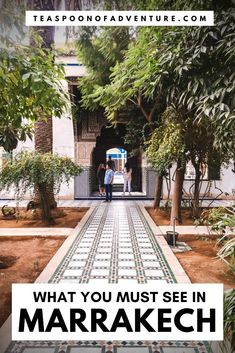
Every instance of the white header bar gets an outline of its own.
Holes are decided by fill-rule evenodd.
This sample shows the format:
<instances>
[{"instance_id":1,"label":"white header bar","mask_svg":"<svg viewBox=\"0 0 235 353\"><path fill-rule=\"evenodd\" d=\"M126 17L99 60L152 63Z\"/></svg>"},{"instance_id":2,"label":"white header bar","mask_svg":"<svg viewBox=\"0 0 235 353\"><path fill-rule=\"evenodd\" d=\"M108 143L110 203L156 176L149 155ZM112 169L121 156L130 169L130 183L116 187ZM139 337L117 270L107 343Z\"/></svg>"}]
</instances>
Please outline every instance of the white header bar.
<instances>
[{"instance_id":1,"label":"white header bar","mask_svg":"<svg viewBox=\"0 0 235 353\"><path fill-rule=\"evenodd\" d=\"M26 11L26 26L214 26L214 11Z\"/></svg>"}]
</instances>

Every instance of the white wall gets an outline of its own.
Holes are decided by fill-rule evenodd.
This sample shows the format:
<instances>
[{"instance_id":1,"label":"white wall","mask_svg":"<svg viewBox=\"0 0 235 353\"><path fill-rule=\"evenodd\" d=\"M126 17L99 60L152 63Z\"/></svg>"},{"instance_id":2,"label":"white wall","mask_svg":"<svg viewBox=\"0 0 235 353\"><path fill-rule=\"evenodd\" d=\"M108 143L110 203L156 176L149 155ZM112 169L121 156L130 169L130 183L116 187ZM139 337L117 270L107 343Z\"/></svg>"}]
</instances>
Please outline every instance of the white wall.
<instances>
[{"instance_id":1,"label":"white wall","mask_svg":"<svg viewBox=\"0 0 235 353\"><path fill-rule=\"evenodd\" d=\"M223 194L223 197L233 198L234 200L235 196L235 173L233 172L232 171L233 167L233 163L231 163L227 168L223 167L221 169L221 174L220 172L221 179L216 181L211 181L209 191L207 188L208 194L208 196L217 196L220 192L217 188L222 189L223 193L227 193L230 195L227 195L227 196ZM184 189L188 194L190 187L194 184L194 180L185 180L184 183ZM201 194L205 194L204 193L208 184L208 181L203 181L202 183ZM166 183L164 180L163 191L163 197L166 198L167 196L167 188ZM174 185L174 181L171 181L171 194L172 196ZM171 179L172 177L175 169L175 165L171 169Z\"/></svg>"},{"instance_id":2,"label":"white wall","mask_svg":"<svg viewBox=\"0 0 235 353\"><path fill-rule=\"evenodd\" d=\"M59 154L59 155L68 157L74 160L75 151L74 144L74 133L73 122L71 112L67 112L66 114L59 119L57 118L53 118L53 152ZM59 196L60 199L74 199L74 180L72 179L69 184L69 186L65 185L62 185ZM63 81L63 85L67 91L68 87L67 81Z\"/></svg>"}]
</instances>

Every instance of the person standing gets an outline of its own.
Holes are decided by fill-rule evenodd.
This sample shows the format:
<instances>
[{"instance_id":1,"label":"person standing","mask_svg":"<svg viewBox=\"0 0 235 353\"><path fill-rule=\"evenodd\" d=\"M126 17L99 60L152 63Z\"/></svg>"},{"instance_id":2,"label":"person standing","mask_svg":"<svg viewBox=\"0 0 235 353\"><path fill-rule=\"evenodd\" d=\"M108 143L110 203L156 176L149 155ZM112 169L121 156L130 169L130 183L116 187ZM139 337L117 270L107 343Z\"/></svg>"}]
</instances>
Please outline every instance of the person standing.
<instances>
[{"instance_id":1,"label":"person standing","mask_svg":"<svg viewBox=\"0 0 235 353\"><path fill-rule=\"evenodd\" d=\"M106 195L106 202L110 201L111 203L112 199L112 187L114 176L114 171L112 170L112 166L110 162L111 161L108 161L106 167L106 171L104 180Z\"/></svg>"},{"instance_id":2,"label":"person standing","mask_svg":"<svg viewBox=\"0 0 235 353\"><path fill-rule=\"evenodd\" d=\"M104 196L105 194L104 182L105 172L106 172L105 170L105 166L104 164L100 164L97 171L97 177L99 185L99 194L100 196Z\"/></svg>"},{"instance_id":3,"label":"person standing","mask_svg":"<svg viewBox=\"0 0 235 353\"><path fill-rule=\"evenodd\" d=\"M124 168L124 176L123 174L124 182L123 191L123 195L125 195L126 189L128 187L129 196L131 193L131 188L132 172L132 168L130 168L130 166L129 162L126 162Z\"/></svg>"}]
</instances>

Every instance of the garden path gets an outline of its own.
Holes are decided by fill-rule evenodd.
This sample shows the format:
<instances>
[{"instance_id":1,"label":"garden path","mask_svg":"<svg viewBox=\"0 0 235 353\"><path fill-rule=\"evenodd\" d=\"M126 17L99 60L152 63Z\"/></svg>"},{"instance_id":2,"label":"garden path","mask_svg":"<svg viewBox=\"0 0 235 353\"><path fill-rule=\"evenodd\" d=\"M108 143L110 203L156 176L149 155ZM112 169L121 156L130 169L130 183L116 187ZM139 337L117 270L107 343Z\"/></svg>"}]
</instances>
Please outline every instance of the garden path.
<instances>
[{"instance_id":1,"label":"garden path","mask_svg":"<svg viewBox=\"0 0 235 353\"><path fill-rule=\"evenodd\" d=\"M77 234L69 236L59 251L51 261L36 282L45 282L46 277L48 282L55 283L117 283L124 284L130 281L134 283L155 283L156 287L162 283L189 283L189 279L154 223L143 206L143 202L125 201L113 201L112 203L92 202L91 207L78 228L73 231ZM161 353L208 353L207 343L203 342L159 341L132 341L124 340L120 342L89 341L63 342L59 341L47 342L12 342L5 353ZM52 268L56 262L57 266Z\"/></svg>"}]
</instances>

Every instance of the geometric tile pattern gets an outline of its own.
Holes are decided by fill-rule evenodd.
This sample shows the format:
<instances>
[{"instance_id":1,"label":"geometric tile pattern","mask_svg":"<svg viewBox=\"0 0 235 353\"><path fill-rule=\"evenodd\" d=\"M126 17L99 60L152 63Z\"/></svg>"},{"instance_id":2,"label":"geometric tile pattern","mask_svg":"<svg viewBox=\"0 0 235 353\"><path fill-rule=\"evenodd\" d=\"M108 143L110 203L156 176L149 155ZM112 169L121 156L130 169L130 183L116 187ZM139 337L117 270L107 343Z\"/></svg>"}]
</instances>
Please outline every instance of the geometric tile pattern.
<instances>
[{"instance_id":1,"label":"geometric tile pattern","mask_svg":"<svg viewBox=\"0 0 235 353\"><path fill-rule=\"evenodd\" d=\"M96 207L88 221L83 228L62 262L58 267L50 281L54 283L64 283L68 282L85 283L89 283L93 281L102 280L109 283L117 283L126 280L133 280L139 283L147 283L153 281L158 281L167 283L171 283L175 282L174 277L151 230L138 206L126 206L124 203L117 207L102 204L98 207Z\"/></svg>"},{"instance_id":2,"label":"geometric tile pattern","mask_svg":"<svg viewBox=\"0 0 235 353\"><path fill-rule=\"evenodd\" d=\"M54 353L55 349L53 348L43 347L45 348L35 348L31 347L33 348L25 348L23 351L23 353L32 353L30 352L37 353Z\"/></svg>"},{"instance_id":3,"label":"geometric tile pattern","mask_svg":"<svg viewBox=\"0 0 235 353\"><path fill-rule=\"evenodd\" d=\"M12 343L6 352L17 353L207 353L211 352L208 344L203 342L184 342L176 341L178 342L168 341L144 341L146 342L138 341L111 341L107 342L101 341L84 341L54 342L19 342L16 344Z\"/></svg>"},{"instance_id":4,"label":"geometric tile pattern","mask_svg":"<svg viewBox=\"0 0 235 353\"><path fill-rule=\"evenodd\" d=\"M171 283L176 282L172 272L149 226L137 204L117 203L115 201L110 204L99 204L95 209L79 233L62 261L55 270L50 282L55 283L71 282L82 283L99 282L118 283L132 281L139 283L147 283L152 281L156 283L163 282ZM5 353L209 353L208 343L200 342L144 341L76 341L24 342L20 341L11 343Z\"/></svg>"}]
</instances>

